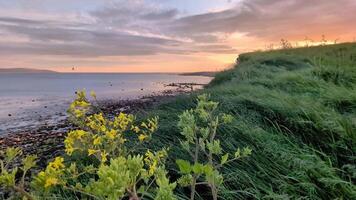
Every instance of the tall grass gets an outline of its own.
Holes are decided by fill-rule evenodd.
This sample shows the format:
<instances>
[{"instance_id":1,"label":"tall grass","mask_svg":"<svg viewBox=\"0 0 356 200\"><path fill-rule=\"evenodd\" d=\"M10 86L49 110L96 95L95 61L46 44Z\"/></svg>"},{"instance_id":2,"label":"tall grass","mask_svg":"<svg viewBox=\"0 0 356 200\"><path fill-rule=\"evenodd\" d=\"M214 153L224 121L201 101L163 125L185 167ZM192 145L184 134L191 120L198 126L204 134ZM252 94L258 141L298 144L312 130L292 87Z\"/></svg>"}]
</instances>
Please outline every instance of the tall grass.
<instances>
[{"instance_id":1,"label":"tall grass","mask_svg":"<svg viewBox=\"0 0 356 200\"><path fill-rule=\"evenodd\" d=\"M225 148L232 152L239 146L250 146L253 150L252 157L236 163L232 163L224 168L223 172L227 178L220 198L225 199L356 199L356 189L355 185L356 171L356 44L341 44L328 46L292 49L266 52L251 53L240 55L240 64L234 68L217 74L215 78L207 88L199 93L210 93L212 99L221 103L219 107L220 111L234 115L236 119L232 125L224 126L219 129L219 136ZM179 148L180 135L176 126L178 120L177 115L185 110L194 107L196 94L183 96L150 110L149 114L160 116L160 127L159 132L152 144L152 147L171 146L170 155L173 162L176 157L188 159L185 152ZM188 191L180 191L183 199ZM171 170L171 176L175 176L177 172ZM175 167L172 161L170 166Z\"/></svg>"}]
</instances>

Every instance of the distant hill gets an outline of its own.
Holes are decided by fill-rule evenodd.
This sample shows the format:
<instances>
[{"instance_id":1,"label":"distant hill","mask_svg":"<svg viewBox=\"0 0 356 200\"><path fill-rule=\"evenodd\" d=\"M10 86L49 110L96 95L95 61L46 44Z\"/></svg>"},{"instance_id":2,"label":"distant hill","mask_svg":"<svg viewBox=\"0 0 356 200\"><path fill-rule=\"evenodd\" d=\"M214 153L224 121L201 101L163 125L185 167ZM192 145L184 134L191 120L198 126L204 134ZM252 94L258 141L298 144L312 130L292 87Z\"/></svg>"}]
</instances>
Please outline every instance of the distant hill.
<instances>
[{"instance_id":1,"label":"distant hill","mask_svg":"<svg viewBox=\"0 0 356 200\"><path fill-rule=\"evenodd\" d=\"M57 73L57 72L49 70L41 70L37 69L21 68L0 68L0 73Z\"/></svg>"},{"instance_id":2,"label":"distant hill","mask_svg":"<svg viewBox=\"0 0 356 200\"><path fill-rule=\"evenodd\" d=\"M186 76L203 76L214 77L216 73L219 73L217 72L192 72L190 73L182 73L179 75Z\"/></svg>"}]
</instances>

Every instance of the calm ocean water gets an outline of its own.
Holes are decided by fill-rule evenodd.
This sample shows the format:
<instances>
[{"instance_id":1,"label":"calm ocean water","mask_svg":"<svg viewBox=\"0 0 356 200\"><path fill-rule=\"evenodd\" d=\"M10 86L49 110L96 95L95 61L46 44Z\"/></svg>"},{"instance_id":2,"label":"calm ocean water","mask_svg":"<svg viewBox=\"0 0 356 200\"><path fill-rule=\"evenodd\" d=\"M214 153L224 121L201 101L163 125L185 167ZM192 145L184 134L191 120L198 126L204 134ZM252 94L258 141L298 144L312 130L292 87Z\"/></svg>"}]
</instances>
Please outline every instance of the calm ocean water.
<instances>
[{"instance_id":1,"label":"calm ocean water","mask_svg":"<svg viewBox=\"0 0 356 200\"><path fill-rule=\"evenodd\" d=\"M92 90L96 92L99 99L112 99L114 100L138 98L147 95L158 93L170 88L164 87L164 84L183 82L192 82L196 83L207 84L211 79L210 77L194 76L184 76L169 74L72 74L52 73L50 74L0 74L0 134L5 132L5 130L14 130L31 125L35 126L41 124L59 120L58 118L64 118L66 109L70 102L75 96L75 91L85 89L88 93Z\"/></svg>"}]
</instances>

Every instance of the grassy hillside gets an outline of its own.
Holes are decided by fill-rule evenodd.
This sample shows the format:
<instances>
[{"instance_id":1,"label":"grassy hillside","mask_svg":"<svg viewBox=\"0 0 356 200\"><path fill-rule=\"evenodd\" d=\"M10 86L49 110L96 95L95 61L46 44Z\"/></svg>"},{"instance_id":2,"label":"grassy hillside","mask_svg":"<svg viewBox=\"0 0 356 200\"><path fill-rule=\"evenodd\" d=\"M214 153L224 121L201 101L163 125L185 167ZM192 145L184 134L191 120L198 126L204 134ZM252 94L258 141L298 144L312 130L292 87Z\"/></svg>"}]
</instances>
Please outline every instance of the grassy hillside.
<instances>
[{"instance_id":1,"label":"grassy hillside","mask_svg":"<svg viewBox=\"0 0 356 200\"><path fill-rule=\"evenodd\" d=\"M233 69L219 73L207 88L199 93L209 93L214 101L220 101L220 111L229 113L235 116L235 122L231 125L222 127L219 131L219 138L224 141L223 146L232 151L237 147L250 146L253 150L253 155L241 161L229 164L223 171L227 178L225 183L226 191L221 194L223 199L356 199L356 189L355 185L356 171L355 165L356 147L356 44L342 44L337 45L266 52L248 53L240 56L241 63ZM170 158L188 158L179 146L180 133L176 126L179 113L194 106L196 93L188 97L182 97L151 110L150 115L160 115L160 129L152 146L157 147L171 145ZM174 166L174 159L170 164ZM188 191L181 191L182 195Z\"/></svg>"}]
</instances>

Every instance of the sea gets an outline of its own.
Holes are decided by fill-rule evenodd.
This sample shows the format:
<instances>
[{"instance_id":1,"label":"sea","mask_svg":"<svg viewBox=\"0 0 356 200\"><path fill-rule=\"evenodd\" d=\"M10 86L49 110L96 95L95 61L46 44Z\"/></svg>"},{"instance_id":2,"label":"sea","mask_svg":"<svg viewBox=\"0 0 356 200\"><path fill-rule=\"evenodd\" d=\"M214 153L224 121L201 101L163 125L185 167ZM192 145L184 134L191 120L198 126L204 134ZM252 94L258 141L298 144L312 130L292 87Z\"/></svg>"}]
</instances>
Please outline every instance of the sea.
<instances>
[{"instance_id":1,"label":"sea","mask_svg":"<svg viewBox=\"0 0 356 200\"><path fill-rule=\"evenodd\" d=\"M6 133L19 131L24 128L34 127L46 124L56 123L58 120L62 120L66 118L66 110L71 102L75 97L75 92L79 90L85 90L88 94L94 90L99 100L113 100L115 101L142 98L141 97L160 94L164 91L170 89L167 85L173 83L187 83L208 84L212 78L203 76L184 76L176 74L161 74L147 73L143 74L117 73L104 74L98 73L7 73L0 74L0 135Z\"/></svg>"}]
</instances>

